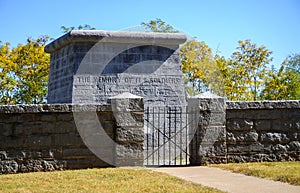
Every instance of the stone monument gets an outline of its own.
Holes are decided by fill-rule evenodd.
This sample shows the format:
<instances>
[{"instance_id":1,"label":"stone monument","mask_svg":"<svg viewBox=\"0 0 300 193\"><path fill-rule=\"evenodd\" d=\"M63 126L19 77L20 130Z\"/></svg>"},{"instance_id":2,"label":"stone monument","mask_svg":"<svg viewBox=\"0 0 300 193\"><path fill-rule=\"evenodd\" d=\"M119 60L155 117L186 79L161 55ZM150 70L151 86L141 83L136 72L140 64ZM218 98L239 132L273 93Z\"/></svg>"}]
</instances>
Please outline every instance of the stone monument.
<instances>
[{"instance_id":1,"label":"stone monument","mask_svg":"<svg viewBox=\"0 0 300 193\"><path fill-rule=\"evenodd\" d=\"M51 54L50 70L48 94L48 103L96 103L103 104L110 103L109 98L125 92L129 92L139 96L144 97L145 106L186 106L186 100L180 62L179 45L186 41L185 34L175 33L131 32L125 32L94 30L73 30L52 42L45 47L45 51Z\"/></svg>"},{"instance_id":2,"label":"stone monument","mask_svg":"<svg viewBox=\"0 0 300 193\"><path fill-rule=\"evenodd\" d=\"M180 59L179 45L186 41L186 35L178 33L129 32L104 31L96 30L73 30L54 41L45 47L45 51L51 54L49 86L48 93L48 103L98 104L113 104L114 96L122 96L123 93L130 93L138 96L143 97L145 113L144 118L144 147L147 160L152 154L155 158L161 154L167 154L171 158L167 161L176 160L176 155L180 153L176 145L180 143L180 147L186 144L186 137L182 134L182 139L177 137L180 126L186 125L181 115L187 105ZM161 125L168 126L168 130L166 130L162 136L159 129ZM167 136L175 136L174 139L168 138L164 138ZM160 164L155 161L150 164ZM153 124L157 122L159 125Z\"/></svg>"}]
</instances>

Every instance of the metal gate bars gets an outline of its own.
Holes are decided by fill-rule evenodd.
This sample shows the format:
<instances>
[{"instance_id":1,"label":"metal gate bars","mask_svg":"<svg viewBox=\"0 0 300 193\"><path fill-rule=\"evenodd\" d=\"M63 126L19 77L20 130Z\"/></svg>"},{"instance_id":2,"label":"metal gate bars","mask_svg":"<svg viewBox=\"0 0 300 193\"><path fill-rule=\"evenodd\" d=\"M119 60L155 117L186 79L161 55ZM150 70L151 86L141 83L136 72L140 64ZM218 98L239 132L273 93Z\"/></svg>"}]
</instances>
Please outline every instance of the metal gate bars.
<instances>
[{"instance_id":1,"label":"metal gate bars","mask_svg":"<svg viewBox=\"0 0 300 193\"><path fill-rule=\"evenodd\" d=\"M147 107L145 110L145 131L144 154L144 165L149 166L154 166L189 165L189 160L190 150L189 143L193 138L195 134L196 129L198 125L197 120L197 114L193 111L187 109L187 107L183 107L181 106L177 107L171 106L173 107Z\"/></svg>"}]
</instances>

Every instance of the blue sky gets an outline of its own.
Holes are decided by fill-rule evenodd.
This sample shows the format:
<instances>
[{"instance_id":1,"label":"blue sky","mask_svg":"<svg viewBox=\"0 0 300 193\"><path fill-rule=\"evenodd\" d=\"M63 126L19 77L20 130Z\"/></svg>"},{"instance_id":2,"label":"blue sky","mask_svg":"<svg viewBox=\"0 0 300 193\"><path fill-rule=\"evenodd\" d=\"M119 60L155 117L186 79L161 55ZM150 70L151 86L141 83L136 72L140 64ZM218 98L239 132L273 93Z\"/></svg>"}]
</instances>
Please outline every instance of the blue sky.
<instances>
[{"instance_id":1,"label":"blue sky","mask_svg":"<svg viewBox=\"0 0 300 193\"><path fill-rule=\"evenodd\" d=\"M237 40L251 39L255 43L259 45L265 45L269 50L273 51L273 55L274 60L271 64L278 66L289 54L300 53L300 0L208 0L204 1L200 0L171 1L155 0L148 1L142 0L107 0L103 1L99 0L74 1L52 0L45 1L39 0L0 0L0 22L1 26L0 35L2 42L10 41L13 47L20 43L25 43L27 37L31 37L35 38L46 34L54 38L58 37L62 34L60 26L77 26L81 24L88 24L98 29L109 30L118 30L131 27L138 25L142 22L147 22L156 18L160 18L178 29L192 36L196 36L198 40L203 41L216 52L218 50L220 54L228 58L237 46Z\"/></svg>"}]
</instances>

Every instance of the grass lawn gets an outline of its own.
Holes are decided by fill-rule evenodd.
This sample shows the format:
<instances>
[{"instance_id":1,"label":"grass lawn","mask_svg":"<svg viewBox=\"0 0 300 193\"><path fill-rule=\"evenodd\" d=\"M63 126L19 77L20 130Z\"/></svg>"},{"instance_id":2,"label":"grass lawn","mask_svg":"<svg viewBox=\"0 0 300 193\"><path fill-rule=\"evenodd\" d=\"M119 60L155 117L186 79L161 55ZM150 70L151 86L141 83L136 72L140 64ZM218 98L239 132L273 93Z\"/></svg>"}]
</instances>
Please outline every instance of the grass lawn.
<instances>
[{"instance_id":1,"label":"grass lawn","mask_svg":"<svg viewBox=\"0 0 300 193\"><path fill-rule=\"evenodd\" d=\"M228 164L212 165L208 165L211 167L217 167L223 169L229 170L238 173L244 173L242 174L253 176L265 178L277 181L285 182L291 184L300 186L300 162L260 162L258 163L232 163Z\"/></svg>"},{"instance_id":2,"label":"grass lawn","mask_svg":"<svg viewBox=\"0 0 300 193\"><path fill-rule=\"evenodd\" d=\"M156 172L142 168L108 168L104 169L69 170L65 171L28 173L16 174L0 175L0 192L99 192L103 193L108 192L118 192L123 193L130 192L189 192L187 193L194 192L216 193L220 191L182 180L162 173Z\"/></svg>"}]
</instances>

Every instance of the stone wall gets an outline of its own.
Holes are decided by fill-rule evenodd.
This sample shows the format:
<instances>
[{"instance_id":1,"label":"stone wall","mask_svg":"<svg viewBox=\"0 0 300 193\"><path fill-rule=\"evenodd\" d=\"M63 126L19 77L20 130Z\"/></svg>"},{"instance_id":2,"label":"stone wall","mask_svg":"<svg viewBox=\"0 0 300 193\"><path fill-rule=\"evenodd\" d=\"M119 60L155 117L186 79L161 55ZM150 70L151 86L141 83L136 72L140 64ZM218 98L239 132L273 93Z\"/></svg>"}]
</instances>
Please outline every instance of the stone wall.
<instances>
[{"instance_id":1,"label":"stone wall","mask_svg":"<svg viewBox=\"0 0 300 193\"><path fill-rule=\"evenodd\" d=\"M117 166L142 166L144 161L144 106L142 98L128 93L111 98L111 105L83 105L59 104L0 106L0 173L9 173L39 171L48 171L64 169ZM247 102L225 102L223 98L205 94L192 98L189 103L199 120L190 145L190 163L194 165L201 165L207 163L246 162L261 161L300 160L300 101Z\"/></svg>"},{"instance_id":2,"label":"stone wall","mask_svg":"<svg viewBox=\"0 0 300 193\"><path fill-rule=\"evenodd\" d=\"M227 158L228 162L246 162L269 161L300 160L300 101L273 101L267 102L227 102L226 119L227 141Z\"/></svg>"},{"instance_id":3,"label":"stone wall","mask_svg":"<svg viewBox=\"0 0 300 193\"><path fill-rule=\"evenodd\" d=\"M0 106L0 173L10 173L40 171L49 171L65 169L72 169L96 167L102 167L128 165L143 165L143 102L140 98L134 100L127 112L134 116L128 116L138 124L126 126L125 122L129 121L128 117L118 121L110 105L69 105L65 104L61 105L30 105ZM96 122L100 122L104 130L102 134L96 124ZM91 115L96 116L97 120L89 119ZM104 139L109 139L113 142L105 142ZM140 137L136 134L141 133ZM109 136L106 138L103 135ZM75 119L77 115L77 122Z\"/></svg>"}]
</instances>

